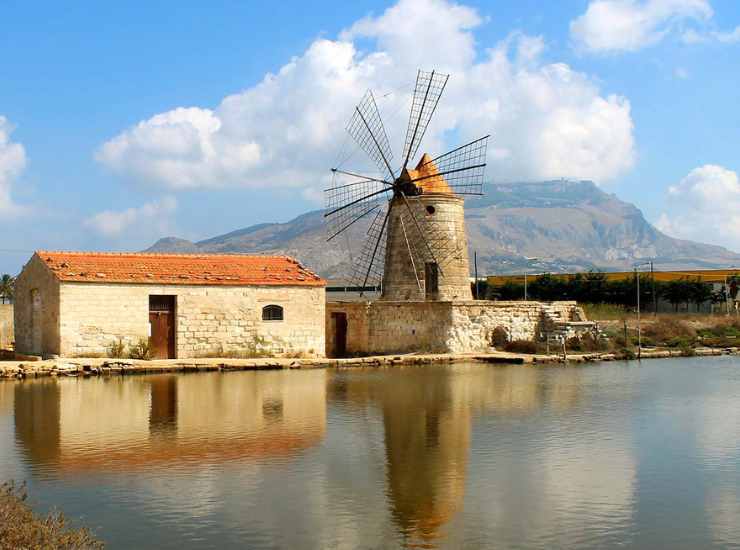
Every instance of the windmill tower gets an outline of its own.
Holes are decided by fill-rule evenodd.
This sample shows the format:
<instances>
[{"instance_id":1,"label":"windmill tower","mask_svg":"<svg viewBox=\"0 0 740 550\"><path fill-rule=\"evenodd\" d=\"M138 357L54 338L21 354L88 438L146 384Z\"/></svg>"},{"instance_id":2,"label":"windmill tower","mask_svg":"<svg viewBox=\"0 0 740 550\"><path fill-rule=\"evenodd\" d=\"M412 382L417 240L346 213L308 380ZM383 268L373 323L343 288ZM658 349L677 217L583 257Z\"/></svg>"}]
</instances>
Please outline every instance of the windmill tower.
<instances>
[{"instance_id":1,"label":"windmill tower","mask_svg":"<svg viewBox=\"0 0 740 550\"><path fill-rule=\"evenodd\" d=\"M444 301L472 299L469 280L469 265L464 218L464 195L482 195L482 190L488 135L434 158L424 153L416 164L412 163L450 75L439 73L418 71L400 167L395 170L390 166L393 158L386 133L372 92L368 91L357 106L346 130L381 172L381 177L372 177L334 168L333 172L351 180L325 190L327 211L325 215L328 224L330 241L359 223L369 223L365 241L355 262L352 279L354 285L365 287L382 283L382 300L397 301L439 300Z\"/></svg>"}]
</instances>

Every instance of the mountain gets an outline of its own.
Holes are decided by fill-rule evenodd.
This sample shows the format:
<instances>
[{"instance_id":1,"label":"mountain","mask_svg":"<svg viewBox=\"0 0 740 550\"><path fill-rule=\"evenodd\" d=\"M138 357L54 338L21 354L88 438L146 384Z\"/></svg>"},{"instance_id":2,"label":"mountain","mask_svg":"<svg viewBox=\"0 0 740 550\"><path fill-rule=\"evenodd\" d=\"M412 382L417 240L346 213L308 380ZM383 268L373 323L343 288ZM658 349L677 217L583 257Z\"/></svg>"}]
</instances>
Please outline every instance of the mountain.
<instances>
[{"instance_id":1,"label":"mountain","mask_svg":"<svg viewBox=\"0 0 740 550\"><path fill-rule=\"evenodd\" d=\"M480 274L519 272L526 267L533 271L629 270L638 261L654 258L656 269L719 268L740 263L740 255L718 246L677 239L665 235L648 222L637 207L603 191L592 182L561 180L535 183L490 184L486 186L486 196L466 201L466 220L472 267L473 251L478 252L478 269ZM174 237L161 238L146 252L271 253L289 254L327 278L344 278L351 272L350 250L357 254L364 233L361 227L354 228L327 244L322 211L311 211L285 223L262 223L195 243Z\"/></svg>"}]
</instances>

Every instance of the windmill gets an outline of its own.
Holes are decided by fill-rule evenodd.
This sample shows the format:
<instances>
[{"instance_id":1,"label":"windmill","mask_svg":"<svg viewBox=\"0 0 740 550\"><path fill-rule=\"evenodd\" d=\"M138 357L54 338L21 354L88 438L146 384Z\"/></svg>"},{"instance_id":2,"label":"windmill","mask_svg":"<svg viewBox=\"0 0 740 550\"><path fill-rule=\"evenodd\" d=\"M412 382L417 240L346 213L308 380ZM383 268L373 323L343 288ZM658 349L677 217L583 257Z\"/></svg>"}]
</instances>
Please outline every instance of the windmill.
<instances>
[{"instance_id":1,"label":"windmill","mask_svg":"<svg viewBox=\"0 0 740 550\"><path fill-rule=\"evenodd\" d=\"M464 195L482 195L488 135L433 158L424 153L417 162L413 162L449 78L445 73L418 71L400 166L394 171L391 147L372 92L368 90L354 111L346 130L381 173L376 177L333 168L331 172L351 180L325 189L328 242L332 241L341 234L362 225L367 225L365 241L354 260L352 284L363 288L382 283L382 300L438 300L471 299L467 246L464 222Z\"/></svg>"}]
</instances>

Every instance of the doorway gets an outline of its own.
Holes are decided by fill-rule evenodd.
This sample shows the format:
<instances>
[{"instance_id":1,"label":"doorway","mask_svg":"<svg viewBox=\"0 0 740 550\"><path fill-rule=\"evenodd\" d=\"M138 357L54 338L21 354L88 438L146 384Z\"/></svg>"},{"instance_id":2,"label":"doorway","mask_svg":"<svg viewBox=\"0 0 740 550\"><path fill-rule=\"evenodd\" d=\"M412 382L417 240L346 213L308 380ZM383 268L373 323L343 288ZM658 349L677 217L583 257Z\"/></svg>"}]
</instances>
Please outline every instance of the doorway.
<instances>
[{"instance_id":1,"label":"doorway","mask_svg":"<svg viewBox=\"0 0 740 550\"><path fill-rule=\"evenodd\" d=\"M347 316L345 312L332 312L331 315L333 327L334 341L333 357L342 357L346 356L347 346L347 328L348 324L347 320Z\"/></svg>"},{"instance_id":2,"label":"doorway","mask_svg":"<svg viewBox=\"0 0 740 550\"><path fill-rule=\"evenodd\" d=\"M44 351L43 346L43 337L42 328L43 324L42 311L42 298L38 289L34 289L30 291L31 313L30 319L31 323L31 349L29 350L31 354L42 355Z\"/></svg>"},{"instance_id":3,"label":"doorway","mask_svg":"<svg viewBox=\"0 0 740 550\"><path fill-rule=\"evenodd\" d=\"M149 315L150 333L149 342L151 357L154 359L171 359L176 358L175 349L175 296L165 295L151 295L149 298Z\"/></svg>"},{"instance_id":4,"label":"doorway","mask_svg":"<svg viewBox=\"0 0 740 550\"><path fill-rule=\"evenodd\" d=\"M439 272L438 264L435 262L427 262L425 265L425 291L426 299L435 299L439 290L438 282L439 278L438 270Z\"/></svg>"}]
</instances>

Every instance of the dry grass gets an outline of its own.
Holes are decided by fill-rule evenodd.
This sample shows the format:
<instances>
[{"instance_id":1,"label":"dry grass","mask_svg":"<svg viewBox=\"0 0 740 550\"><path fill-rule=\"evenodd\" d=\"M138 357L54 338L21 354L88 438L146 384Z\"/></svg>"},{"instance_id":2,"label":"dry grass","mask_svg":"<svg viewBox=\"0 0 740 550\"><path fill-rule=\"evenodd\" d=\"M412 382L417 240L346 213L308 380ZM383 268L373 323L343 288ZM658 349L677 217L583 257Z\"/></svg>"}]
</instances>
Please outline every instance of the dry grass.
<instances>
[{"instance_id":1,"label":"dry grass","mask_svg":"<svg viewBox=\"0 0 740 550\"><path fill-rule=\"evenodd\" d=\"M687 322L683 320L672 318L660 318L656 321L648 324L642 329L643 334L648 337L653 339L657 343L666 343L676 338L683 338L689 340L694 340L697 335L696 329Z\"/></svg>"},{"instance_id":2,"label":"dry grass","mask_svg":"<svg viewBox=\"0 0 740 550\"><path fill-rule=\"evenodd\" d=\"M13 482L0 484L0 549L54 549L58 548L71 549L88 549L103 548L103 543L94 538L91 532L85 528L75 529L68 528L66 520L61 512L53 512L44 517L34 514L27 502L27 494L24 486L17 487Z\"/></svg>"},{"instance_id":3,"label":"dry grass","mask_svg":"<svg viewBox=\"0 0 740 550\"><path fill-rule=\"evenodd\" d=\"M606 320L620 320L635 314L623 306L611 304L595 304L583 303L582 306L586 315L587 319L599 321Z\"/></svg>"}]
</instances>

